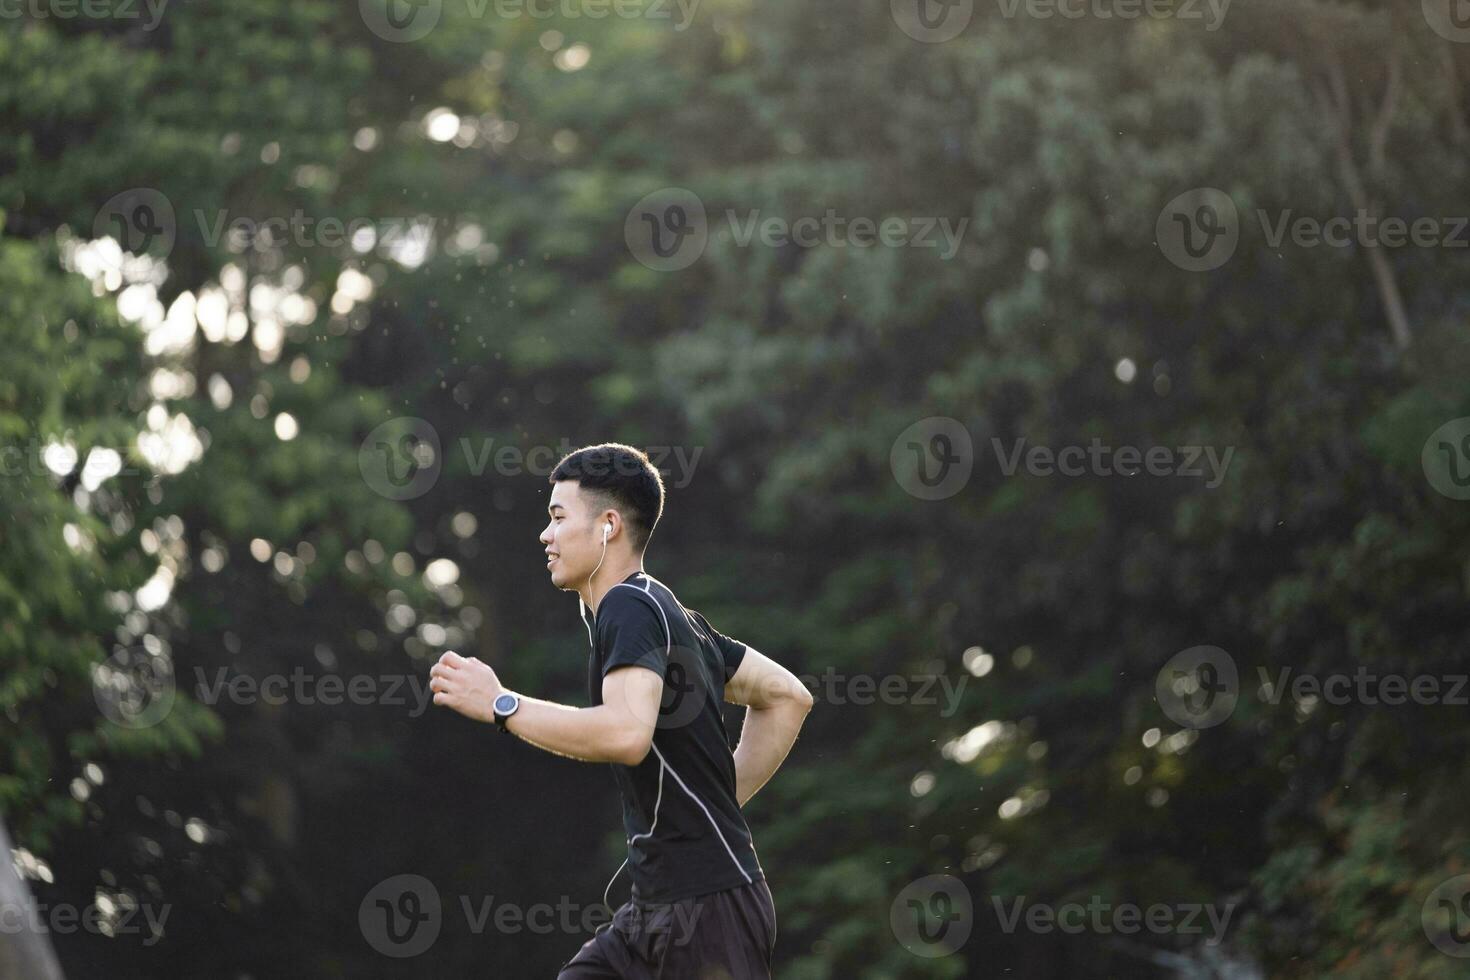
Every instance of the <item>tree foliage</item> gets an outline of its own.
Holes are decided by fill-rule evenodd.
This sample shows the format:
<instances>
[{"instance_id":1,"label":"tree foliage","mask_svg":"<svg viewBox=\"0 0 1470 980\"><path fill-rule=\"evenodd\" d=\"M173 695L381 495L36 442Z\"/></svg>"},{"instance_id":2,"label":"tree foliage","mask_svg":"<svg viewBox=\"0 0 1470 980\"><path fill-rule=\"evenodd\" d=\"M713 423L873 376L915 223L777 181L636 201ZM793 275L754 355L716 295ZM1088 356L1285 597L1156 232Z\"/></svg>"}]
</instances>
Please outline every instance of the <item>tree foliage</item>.
<instances>
[{"instance_id":1,"label":"tree foliage","mask_svg":"<svg viewBox=\"0 0 1470 980\"><path fill-rule=\"evenodd\" d=\"M546 470L507 468L495 453L614 440L685 452L647 566L718 626L810 676L944 678L958 701L862 704L822 696L788 764L748 810L780 914L780 977L1136 976L1199 947L1187 937L1005 933L994 901L1229 904L1229 955L1280 977L1450 977L1458 964L1429 943L1420 910L1437 884L1466 870L1467 828L1455 789L1468 736L1455 706L1272 701L1268 679L1291 675L1453 676L1465 669L1468 510L1427 481L1421 455L1432 432L1469 411L1464 250L1305 246L1270 230L1303 215L1454 219L1466 206L1466 51L1397 6L1236 1L1217 31L1183 19L1035 18L980 4L955 40L916 42L886 5L701 3L691 17L523 17L450 0L436 29L411 44L375 35L354 3L179 3L151 30L110 20L22 17L0 31L0 335L0 424L7 449L0 557L0 807L19 847L48 865L37 895L84 906L100 891L175 908L162 939L54 937L70 975L382 975L555 970L582 936L475 933L457 900L596 904L621 851L611 779L412 705L412 684L448 646L489 660L512 688L577 704L586 683L582 626L539 576ZM446 900L445 932L423 959L399 964L364 943L357 907L376 882L405 871L430 878ZM1209 477L1005 472L1005 455L1024 446L1207 447L1229 464ZM889 910L906 883L941 872L959 876L975 900L973 938L951 957L918 959L893 938ZM1180 649L1220 646L1240 668L1240 702L1224 724L1198 731L1173 723L1154 700L1157 672ZM1239 242L1228 262L1202 273L1179 268L1158 241L1161 209L1191 188L1219 188L1239 211ZM971 436L975 470L959 494L924 501L893 476L894 443L916 421L951 418ZM675 187L698 197L709 236L699 260L672 272L639 260L624 233L637 202ZM398 682L405 704L215 697L211 683L300 673ZM765 244L761 221L899 219L911 246ZM174 233L125 256L96 224L119 195L142 187L169 202ZM97 693L129 672L174 678L177 700L157 725L115 724ZM431 487L405 496L370 473L405 430L438 435ZM326 220L373 228L334 240ZM244 235L274 217L283 237Z\"/></svg>"}]
</instances>

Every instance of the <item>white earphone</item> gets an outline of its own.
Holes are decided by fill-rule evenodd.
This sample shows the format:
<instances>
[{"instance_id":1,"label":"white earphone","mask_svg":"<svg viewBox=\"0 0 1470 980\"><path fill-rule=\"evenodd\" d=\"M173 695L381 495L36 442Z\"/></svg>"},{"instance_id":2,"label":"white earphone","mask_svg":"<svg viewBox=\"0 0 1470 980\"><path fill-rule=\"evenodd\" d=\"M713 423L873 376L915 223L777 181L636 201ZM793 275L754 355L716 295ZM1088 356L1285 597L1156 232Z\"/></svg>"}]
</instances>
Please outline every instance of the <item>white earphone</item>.
<instances>
[{"instance_id":1,"label":"white earphone","mask_svg":"<svg viewBox=\"0 0 1470 980\"><path fill-rule=\"evenodd\" d=\"M588 579L589 583L594 578L604 561L606 554L606 548L608 541L608 537L613 529L613 525L611 521L606 521L603 526L602 545L602 553L596 566L593 570ZM585 620L585 602L579 597L579 606ZM604 903L606 900L606 893L604 897Z\"/></svg>"}]
</instances>

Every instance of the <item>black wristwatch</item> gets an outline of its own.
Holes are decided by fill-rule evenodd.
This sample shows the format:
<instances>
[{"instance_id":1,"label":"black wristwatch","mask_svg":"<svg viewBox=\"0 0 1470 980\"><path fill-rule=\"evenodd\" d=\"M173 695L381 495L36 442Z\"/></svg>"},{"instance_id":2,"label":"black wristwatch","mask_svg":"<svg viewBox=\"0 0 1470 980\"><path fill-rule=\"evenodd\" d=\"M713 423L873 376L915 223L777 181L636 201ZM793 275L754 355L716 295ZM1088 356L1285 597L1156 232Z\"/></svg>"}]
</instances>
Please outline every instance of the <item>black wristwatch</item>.
<instances>
[{"instance_id":1,"label":"black wristwatch","mask_svg":"<svg viewBox=\"0 0 1470 980\"><path fill-rule=\"evenodd\" d=\"M519 709L520 701L518 695L511 693L503 693L494 700L493 707L495 724L499 727L502 732L508 731L506 726L508 719Z\"/></svg>"}]
</instances>

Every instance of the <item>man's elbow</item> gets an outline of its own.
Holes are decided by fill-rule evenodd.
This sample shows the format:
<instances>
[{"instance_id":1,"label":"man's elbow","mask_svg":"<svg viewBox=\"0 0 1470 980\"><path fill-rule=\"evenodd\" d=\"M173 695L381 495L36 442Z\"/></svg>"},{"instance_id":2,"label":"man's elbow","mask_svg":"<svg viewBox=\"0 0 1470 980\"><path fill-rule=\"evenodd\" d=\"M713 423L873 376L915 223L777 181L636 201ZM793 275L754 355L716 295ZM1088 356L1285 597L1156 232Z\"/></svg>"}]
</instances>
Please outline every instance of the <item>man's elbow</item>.
<instances>
[{"instance_id":1,"label":"man's elbow","mask_svg":"<svg viewBox=\"0 0 1470 980\"><path fill-rule=\"evenodd\" d=\"M795 687L792 696L793 701L803 716L809 713L815 704L814 694L804 685L798 683Z\"/></svg>"},{"instance_id":2,"label":"man's elbow","mask_svg":"<svg viewBox=\"0 0 1470 980\"><path fill-rule=\"evenodd\" d=\"M815 701L813 691L797 677L788 674L783 685L778 690L777 704L788 710L796 712L804 717L813 708Z\"/></svg>"},{"instance_id":3,"label":"man's elbow","mask_svg":"<svg viewBox=\"0 0 1470 980\"><path fill-rule=\"evenodd\" d=\"M619 764L631 767L640 765L652 749L652 732L639 729L627 729L620 733L610 760Z\"/></svg>"}]
</instances>

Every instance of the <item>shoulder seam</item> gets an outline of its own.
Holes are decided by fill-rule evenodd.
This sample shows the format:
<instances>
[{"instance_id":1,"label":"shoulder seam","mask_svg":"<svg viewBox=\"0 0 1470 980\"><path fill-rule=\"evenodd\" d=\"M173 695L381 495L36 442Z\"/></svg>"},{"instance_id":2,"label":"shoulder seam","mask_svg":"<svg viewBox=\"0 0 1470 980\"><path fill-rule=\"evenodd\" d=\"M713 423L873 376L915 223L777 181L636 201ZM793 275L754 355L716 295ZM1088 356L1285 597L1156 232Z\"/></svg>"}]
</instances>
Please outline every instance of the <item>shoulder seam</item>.
<instances>
[{"instance_id":1,"label":"shoulder seam","mask_svg":"<svg viewBox=\"0 0 1470 980\"><path fill-rule=\"evenodd\" d=\"M672 637L667 618L662 607L646 588L640 588L630 583L619 583L608 590L603 599L604 604L611 594L619 587L626 587L644 596L647 603L652 605L659 617L665 632L666 640L666 657L671 656L672 644Z\"/></svg>"}]
</instances>

